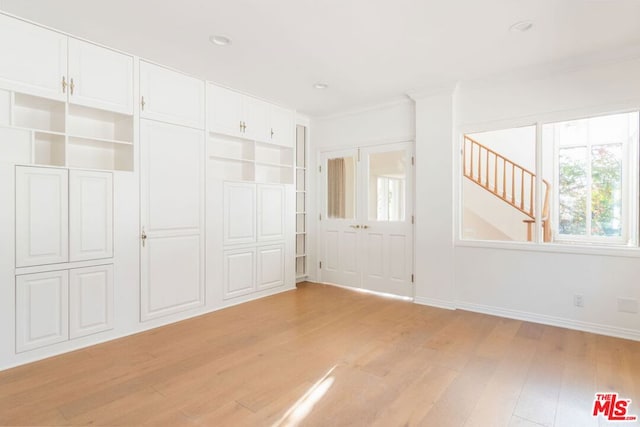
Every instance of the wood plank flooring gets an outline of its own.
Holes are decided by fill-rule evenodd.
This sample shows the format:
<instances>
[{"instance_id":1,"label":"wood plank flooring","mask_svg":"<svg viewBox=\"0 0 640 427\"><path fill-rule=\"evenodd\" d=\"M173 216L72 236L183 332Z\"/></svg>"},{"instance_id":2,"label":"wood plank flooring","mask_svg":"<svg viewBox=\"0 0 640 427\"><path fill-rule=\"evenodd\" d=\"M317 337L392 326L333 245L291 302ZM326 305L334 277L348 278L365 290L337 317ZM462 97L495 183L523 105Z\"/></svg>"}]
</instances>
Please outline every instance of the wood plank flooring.
<instances>
[{"instance_id":1,"label":"wood plank flooring","mask_svg":"<svg viewBox=\"0 0 640 427\"><path fill-rule=\"evenodd\" d=\"M408 426L601 426L610 424L592 416L594 393L611 390L632 401L630 413L640 415L640 343L462 311L448 311L307 282L292 291L0 373L0 425L81 425L236 426Z\"/></svg>"}]
</instances>

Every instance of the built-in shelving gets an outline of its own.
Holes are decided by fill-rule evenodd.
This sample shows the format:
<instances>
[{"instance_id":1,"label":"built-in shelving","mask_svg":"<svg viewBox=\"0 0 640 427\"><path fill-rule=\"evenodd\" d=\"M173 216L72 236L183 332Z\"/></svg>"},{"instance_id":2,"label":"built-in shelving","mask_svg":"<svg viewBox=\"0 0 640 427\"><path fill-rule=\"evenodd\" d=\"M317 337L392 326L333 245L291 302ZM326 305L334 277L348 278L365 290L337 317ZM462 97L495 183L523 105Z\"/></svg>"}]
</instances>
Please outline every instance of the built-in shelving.
<instances>
[{"instance_id":1,"label":"built-in shelving","mask_svg":"<svg viewBox=\"0 0 640 427\"><path fill-rule=\"evenodd\" d=\"M297 280L304 280L307 276L307 233L306 229L307 221L307 197L306 175L307 169L307 128L298 124L296 128L295 176L296 184L296 259L295 263Z\"/></svg>"},{"instance_id":2,"label":"built-in shelving","mask_svg":"<svg viewBox=\"0 0 640 427\"><path fill-rule=\"evenodd\" d=\"M216 163L212 170L216 177L226 180L245 181L251 181L262 183L293 184L294 177L293 152L293 147L288 147L213 133L209 133L208 142L208 152L209 160Z\"/></svg>"},{"instance_id":3,"label":"built-in shelving","mask_svg":"<svg viewBox=\"0 0 640 427\"><path fill-rule=\"evenodd\" d=\"M67 103L60 101L0 89L0 159L16 163L127 171L133 170L133 116Z\"/></svg>"}]
</instances>

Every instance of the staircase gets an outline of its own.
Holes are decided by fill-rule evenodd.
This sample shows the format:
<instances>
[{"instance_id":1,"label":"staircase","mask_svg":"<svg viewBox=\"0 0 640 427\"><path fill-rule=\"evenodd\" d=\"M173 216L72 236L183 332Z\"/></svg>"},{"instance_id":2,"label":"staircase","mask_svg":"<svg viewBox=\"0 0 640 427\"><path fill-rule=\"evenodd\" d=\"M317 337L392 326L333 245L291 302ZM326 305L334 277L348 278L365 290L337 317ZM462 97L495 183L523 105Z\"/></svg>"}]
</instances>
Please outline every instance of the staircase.
<instances>
[{"instance_id":1,"label":"staircase","mask_svg":"<svg viewBox=\"0 0 640 427\"><path fill-rule=\"evenodd\" d=\"M533 241L533 227L536 222L535 207L535 195L536 175L527 169L465 135L463 149L463 173L465 177L527 216L523 221L527 228L527 241ZM551 241L551 227L549 215L550 192L551 188L549 183L543 179L542 181L545 186L542 213L540 220L543 232L543 239L545 243Z\"/></svg>"}]
</instances>

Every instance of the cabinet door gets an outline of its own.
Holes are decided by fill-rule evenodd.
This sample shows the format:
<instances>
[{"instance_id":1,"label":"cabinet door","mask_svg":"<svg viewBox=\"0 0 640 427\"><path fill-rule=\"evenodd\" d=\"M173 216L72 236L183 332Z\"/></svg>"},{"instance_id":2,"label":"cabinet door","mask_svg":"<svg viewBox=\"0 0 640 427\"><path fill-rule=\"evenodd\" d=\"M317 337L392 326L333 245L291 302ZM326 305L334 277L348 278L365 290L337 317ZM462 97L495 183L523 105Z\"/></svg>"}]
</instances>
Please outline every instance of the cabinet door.
<instances>
[{"instance_id":1,"label":"cabinet door","mask_svg":"<svg viewBox=\"0 0 640 427\"><path fill-rule=\"evenodd\" d=\"M223 297L225 299L231 298L252 293L255 289L255 268L256 270L255 259L256 253L255 248L247 248L224 252L223 271L224 290Z\"/></svg>"},{"instance_id":2,"label":"cabinet door","mask_svg":"<svg viewBox=\"0 0 640 427\"><path fill-rule=\"evenodd\" d=\"M70 170L69 175L69 186L70 190L69 201L70 205L69 214L70 219L69 238L69 254L70 261L80 261L113 257L113 194L112 173L77 170Z\"/></svg>"},{"instance_id":3,"label":"cabinet door","mask_svg":"<svg viewBox=\"0 0 640 427\"><path fill-rule=\"evenodd\" d=\"M224 244L227 245L256 242L256 184L231 182L225 182L224 187Z\"/></svg>"},{"instance_id":4,"label":"cabinet door","mask_svg":"<svg viewBox=\"0 0 640 427\"><path fill-rule=\"evenodd\" d=\"M20 92L61 100L66 100L67 95L63 86L63 76L66 81L67 71L67 37L59 33L13 18L0 14L0 58L0 86Z\"/></svg>"},{"instance_id":5,"label":"cabinet door","mask_svg":"<svg viewBox=\"0 0 640 427\"><path fill-rule=\"evenodd\" d=\"M68 73L69 81L69 102L76 104L127 114L133 114L133 58L129 56L73 38L69 38L69 69Z\"/></svg>"},{"instance_id":6,"label":"cabinet door","mask_svg":"<svg viewBox=\"0 0 640 427\"><path fill-rule=\"evenodd\" d=\"M104 265L69 270L69 334L71 339L81 337L113 328L113 265Z\"/></svg>"},{"instance_id":7,"label":"cabinet door","mask_svg":"<svg viewBox=\"0 0 640 427\"><path fill-rule=\"evenodd\" d=\"M244 96L238 93L212 84L207 84L207 113L208 127L210 132L238 137L244 137L242 123L244 118L242 109Z\"/></svg>"},{"instance_id":8,"label":"cabinet door","mask_svg":"<svg viewBox=\"0 0 640 427\"><path fill-rule=\"evenodd\" d=\"M247 96L244 97L243 111L245 126L243 136L246 138L257 141L269 142L271 138L270 135L270 104L255 98Z\"/></svg>"},{"instance_id":9,"label":"cabinet door","mask_svg":"<svg viewBox=\"0 0 640 427\"><path fill-rule=\"evenodd\" d=\"M293 112L276 106L271 106L271 142L282 146L293 147L295 139L295 126L294 124L295 120Z\"/></svg>"},{"instance_id":10,"label":"cabinet door","mask_svg":"<svg viewBox=\"0 0 640 427\"><path fill-rule=\"evenodd\" d=\"M147 239L141 240L141 320L147 320L205 305L204 280L204 131L147 120L141 120L141 223Z\"/></svg>"},{"instance_id":11,"label":"cabinet door","mask_svg":"<svg viewBox=\"0 0 640 427\"><path fill-rule=\"evenodd\" d=\"M68 270L16 276L16 351L21 352L68 340Z\"/></svg>"},{"instance_id":12,"label":"cabinet door","mask_svg":"<svg viewBox=\"0 0 640 427\"><path fill-rule=\"evenodd\" d=\"M258 207L257 221L258 241L284 240L284 214L285 212L284 207L285 199L284 186L280 185L264 185L258 185L257 191Z\"/></svg>"},{"instance_id":13,"label":"cabinet door","mask_svg":"<svg viewBox=\"0 0 640 427\"><path fill-rule=\"evenodd\" d=\"M15 208L16 228L16 267L20 267L67 262L68 258L68 171L63 169L17 166L16 171L16 204Z\"/></svg>"},{"instance_id":14,"label":"cabinet door","mask_svg":"<svg viewBox=\"0 0 640 427\"><path fill-rule=\"evenodd\" d=\"M266 289L280 286L284 284L284 245L276 245L274 246L259 247L257 250L257 286L258 290Z\"/></svg>"},{"instance_id":15,"label":"cabinet door","mask_svg":"<svg viewBox=\"0 0 640 427\"><path fill-rule=\"evenodd\" d=\"M142 61L140 61L140 70L141 117L200 129L204 129L204 105L205 89L204 82L193 77Z\"/></svg>"}]
</instances>

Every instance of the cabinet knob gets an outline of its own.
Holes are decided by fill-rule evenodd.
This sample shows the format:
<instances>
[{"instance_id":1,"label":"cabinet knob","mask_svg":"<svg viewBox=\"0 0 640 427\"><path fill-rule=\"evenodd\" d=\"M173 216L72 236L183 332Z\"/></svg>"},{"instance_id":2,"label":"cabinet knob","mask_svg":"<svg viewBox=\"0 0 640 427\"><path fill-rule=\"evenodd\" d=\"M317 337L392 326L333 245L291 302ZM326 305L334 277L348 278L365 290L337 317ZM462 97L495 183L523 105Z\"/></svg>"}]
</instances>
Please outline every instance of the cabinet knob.
<instances>
[{"instance_id":1,"label":"cabinet knob","mask_svg":"<svg viewBox=\"0 0 640 427\"><path fill-rule=\"evenodd\" d=\"M67 85L66 78L65 76L62 76L62 89L63 93L67 93L66 92Z\"/></svg>"},{"instance_id":2,"label":"cabinet knob","mask_svg":"<svg viewBox=\"0 0 640 427\"><path fill-rule=\"evenodd\" d=\"M143 112L146 104L145 101L144 96L141 96L141 109Z\"/></svg>"},{"instance_id":3,"label":"cabinet knob","mask_svg":"<svg viewBox=\"0 0 640 427\"><path fill-rule=\"evenodd\" d=\"M141 237L142 242L142 246L145 247L146 239L147 239L147 235L146 235L144 227L143 226Z\"/></svg>"},{"instance_id":4,"label":"cabinet knob","mask_svg":"<svg viewBox=\"0 0 640 427\"><path fill-rule=\"evenodd\" d=\"M273 139L275 131L274 133L274 131L272 127L271 130L271 139Z\"/></svg>"},{"instance_id":5,"label":"cabinet knob","mask_svg":"<svg viewBox=\"0 0 640 427\"><path fill-rule=\"evenodd\" d=\"M70 95L73 95L74 93L75 84L74 83L74 79L72 78L71 77L69 85L70 91Z\"/></svg>"},{"instance_id":6,"label":"cabinet knob","mask_svg":"<svg viewBox=\"0 0 640 427\"><path fill-rule=\"evenodd\" d=\"M359 225L350 225L351 228L358 229L362 227Z\"/></svg>"}]
</instances>

